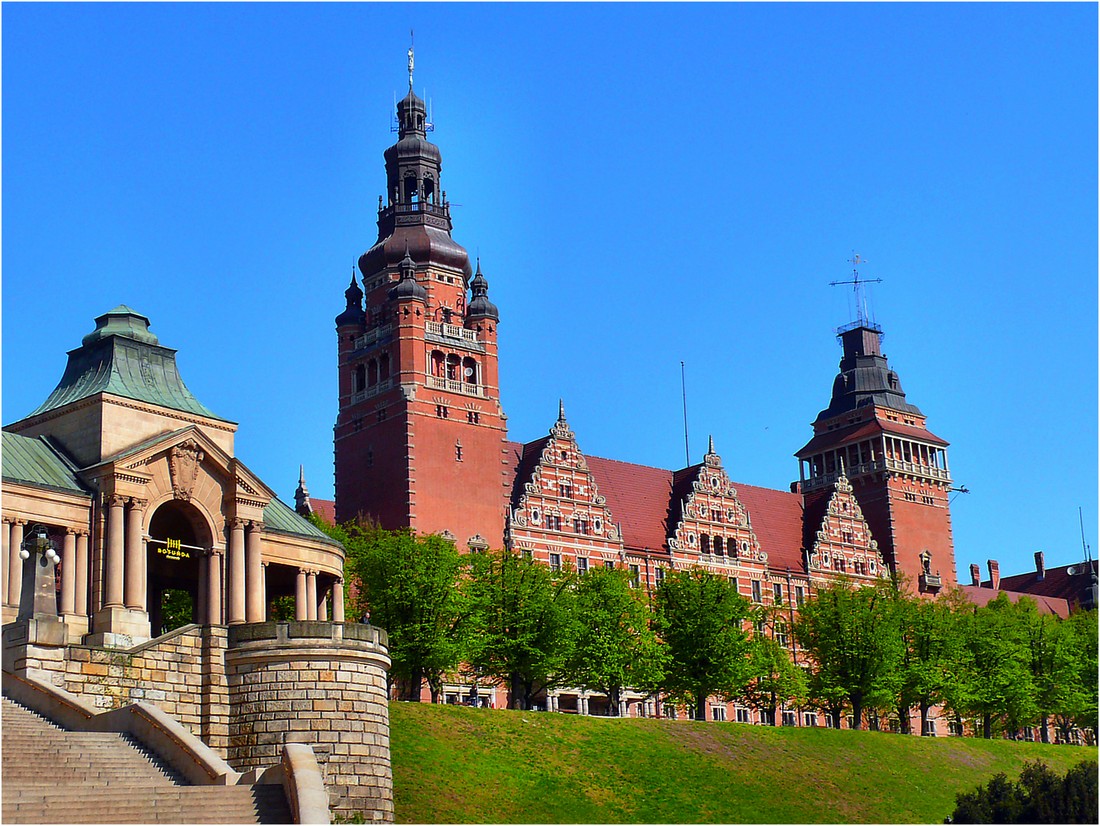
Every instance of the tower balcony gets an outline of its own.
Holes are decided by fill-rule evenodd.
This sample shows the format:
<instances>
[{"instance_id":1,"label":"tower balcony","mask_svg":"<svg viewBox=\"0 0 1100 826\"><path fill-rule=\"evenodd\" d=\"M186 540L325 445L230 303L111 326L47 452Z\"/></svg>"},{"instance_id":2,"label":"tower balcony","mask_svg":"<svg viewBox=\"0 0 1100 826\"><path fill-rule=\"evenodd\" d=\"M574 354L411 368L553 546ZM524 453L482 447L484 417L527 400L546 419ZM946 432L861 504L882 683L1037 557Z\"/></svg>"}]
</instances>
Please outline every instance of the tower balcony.
<instances>
[{"instance_id":1,"label":"tower balcony","mask_svg":"<svg viewBox=\"0 0 1100 826\"><path fill-rule=\"evenodd\" d=\"M380 326L368 331L364 334L355 338L353 345L354 350L360 350L369 347L393 331L393 323Z\"/></svg>"},{"instance_id":2,"label":"tower balcony","mask_svg":"<svg viewBox=\"0 0 1100 826\"><path fill-rule=\"evenodd\" d=\"M845 475L849 480L864 475L885 471L904 474L941 482L950 483L951 479L948 469L887 458L852 466L845 469ZM801 481L801 489L805 492L815 490L835 483L841 474L835 471Z\"/></svg>"},{"instance_id":3,"label":"tower balcony","mask_svg":"<svg viewBox=\"0 0 1100 826\"><path fill-rule=\"evenodd\" d=\"M426 376L426 384L428 388L438 389L469 396L484 398L488 398L487 389L483 386L463 381L432 376Z\"/></svg>"},{"instance_id":4,"label":"tower balcony","mask_svg":"<svg viewBox=\"0 0 1100 826\"><path fill-rule=\"evenodd\" d=\"M481 344L476 330L467 329L463 327L443 322L427 321L425 328L427 333L437 335L447 339L457 339L472 344Z\"/></svg>"},{"instance_id":5,"label":"tower balcony","mask_svg":"<svg viewBox=\"0 0 1100 826\"><path fill-rule=\"evenodd\" d=\"M380 394L390 389L394 383L393 376L380 381L374 385L355 393L351 397L351 404L357 404Z\"/></svg>"},{"instance_id":6,"label":"tower balcony","mask_svg":"<svg viewBox=\"0 0 1100 826\"><path fill-rule=\"evenodd\" d=\"M378 213L378 227L388 233L398 226L421 224L432 226L450 231L452 227L449 208L449 204L434 204L427 201L419 201L410 203L395 203L382 207Z\"/></svg>"}]
</instances>

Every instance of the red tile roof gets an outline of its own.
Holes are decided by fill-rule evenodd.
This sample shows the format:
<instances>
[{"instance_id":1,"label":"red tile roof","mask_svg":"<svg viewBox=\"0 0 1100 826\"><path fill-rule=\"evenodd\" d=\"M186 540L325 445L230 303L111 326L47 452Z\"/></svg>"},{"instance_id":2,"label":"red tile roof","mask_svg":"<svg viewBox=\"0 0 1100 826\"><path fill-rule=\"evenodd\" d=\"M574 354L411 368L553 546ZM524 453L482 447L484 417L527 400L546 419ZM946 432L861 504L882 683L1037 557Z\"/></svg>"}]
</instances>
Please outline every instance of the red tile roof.
<instances>
[{"instance_id":1,"label":"red tile roof","mask_svg":"<svg viewBox=\"0 0 1100 826\"><path fill-rule=\"evenodd\" d=\"M613 518L621 526L625 548L629 550L665 551L682 504L698 471L698 466L672 471L588 455L587 461L599 492L605 498ZM739 498L748 509L753 529L773 568L803 570L802 540L802 504L800 495L733 482ZM514 476L512 507L516 504L524 482L529 480L546 439L541 439L524 445L510 441L507 446Z\"/></svg>"},{"instance_id":2,"label":"red tile roof","mask_svg":"<svg viewBox=\"0 0 1100 826\"><path fill-rule=\"evenodd\" d=\"M335 502L330 500L326 500L310 497L310 505L312 512L317 514L323 519L330 524L336 524L335 517Z\"/></svg>"},{"instance_id":3,"label":"red tile roof","mask_svg":"<svg viewBox=\"0 0 1100 826\"><path fill-rule=\"evenodd\" d=\"M887 421L873 420L815 435L803 448L796 452L797 457L802 458L824 447L832 447L841 441L865 439L884 433L936 444L947 447L949 443L926 429Z\"/></svg>"},{"instance_id":4,"label":"red tile roof","mask_svg":"<svg viewBox=\"0 0 1100 826\"><path fill-rule=\"evenodd\" d=\"M1061 618L1069 617L1069 603L1064 599L1001 589L995 590L990 587L981 587L970 585L958 585L960 590L970 602L979 607L985 606L1003 592L1013 604L1023 597L1027 597L1036 602L1040 613L1056 615Z\"/></svg>"},{"instance_id":5,"label":"red tile roof","mask_svg":"<svg viewBox=\"0 0 1100 826\"><path fill-rule=\"evenodd\" d=\"M1094 559L1090 564L1083 561L1072 565L1046 569L1043 580L1039 580L1036 571L1000 578L1001 588L1037 596L1057 597L1067 601L1071 604L1079 604L1091 584L1091 579L1088 573L1089 564L1095 570L1098 562ZM1069 573L1072 568L1074 574Z\"/></svg>"}]
</instances>

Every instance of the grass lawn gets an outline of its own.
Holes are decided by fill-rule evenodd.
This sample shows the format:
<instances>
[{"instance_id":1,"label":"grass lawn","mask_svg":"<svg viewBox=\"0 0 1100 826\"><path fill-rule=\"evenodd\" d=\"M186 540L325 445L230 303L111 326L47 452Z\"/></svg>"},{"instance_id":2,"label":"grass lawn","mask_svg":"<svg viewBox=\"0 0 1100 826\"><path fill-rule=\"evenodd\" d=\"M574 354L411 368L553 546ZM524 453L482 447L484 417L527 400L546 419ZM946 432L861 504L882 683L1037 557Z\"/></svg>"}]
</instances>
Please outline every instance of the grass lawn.
<instances>
[{"instance_id":1,"label":"grass lawn","mask_svg":"<svg viewBox=\"0 0 1100 826\"><path fill-rule=\"evenodd\" d=\"M969 791L1001 770L1015 780L1025 761L1041 759L1060 773L1081 760L1097 758L1097 749L963 738L928 738L814 728L773 728L730 723L601 718L410 703L390 703L391 737L397 823L690 823L941 822L953 809L956 792Z\"/></svg>"}]
</instances>

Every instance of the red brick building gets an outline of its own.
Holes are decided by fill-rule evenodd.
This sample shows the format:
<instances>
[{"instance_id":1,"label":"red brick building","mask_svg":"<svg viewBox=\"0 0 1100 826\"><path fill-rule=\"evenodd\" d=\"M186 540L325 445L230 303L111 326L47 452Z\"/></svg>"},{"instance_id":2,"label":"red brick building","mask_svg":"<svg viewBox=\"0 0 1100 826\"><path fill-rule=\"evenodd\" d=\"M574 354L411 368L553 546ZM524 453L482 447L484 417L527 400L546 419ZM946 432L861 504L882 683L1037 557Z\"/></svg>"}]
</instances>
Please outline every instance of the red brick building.
<instances>
[{"instance_id":1,"label":"red brick building","mask_svg":"<svg viewBox=\"0 0 1100 826\"><path fill-rule=\"evenodd\" d=\"M669 569L698 564L736 579L742 594L757 603L791 606L814 583L838 573L869 581L895 569L926 594L956 584L948 499L947 443L927 430L923 413L908 402L880 347L880 329L862 321L840 331L844 351L829 406L816 417L813 438L798 453L801 480L788 491L769 490L731 481L712 442L700 464L670 471L585 455L561 410L547 436L527 443L509 442L498 382L497 307L488 299L488 281L451 236L451 214L441 178L443 156L429 140L424 103L412 91L397 104L399 140L385 152L386 195L379 199L377 241L359 258L359 272L345 292L346 308L336 319L339 361L339 412L335 430L337 520L369 515L384 526L451 536L461 549L505 545L556 566L626 565L638 582L652 588Z\"/></svg>"}]
</instances>

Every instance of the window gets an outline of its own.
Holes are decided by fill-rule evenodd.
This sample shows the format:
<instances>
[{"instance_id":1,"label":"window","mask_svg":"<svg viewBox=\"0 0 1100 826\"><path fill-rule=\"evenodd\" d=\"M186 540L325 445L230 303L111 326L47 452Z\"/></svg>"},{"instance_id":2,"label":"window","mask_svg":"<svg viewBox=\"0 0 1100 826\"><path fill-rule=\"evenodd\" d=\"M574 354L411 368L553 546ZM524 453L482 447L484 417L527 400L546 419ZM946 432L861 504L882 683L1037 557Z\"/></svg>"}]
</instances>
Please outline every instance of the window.
<instances>
[{"instance_id":1,"label":"window","mask_svg":"<svg viewBox=\"0 0 1100 826\"><path fill-rule=\"evenodd\" d=\"M664 581L665 577L665 568L661 567L657 567L655 571L655 579L658 586Z\"/></svg>"},{"instance_id":2,"label":"window","mask_svg":"<svg viewBox=\"0 0 1100 826\"><path fill-rule=\"evenodd\" d=\"M479 412L475 411L468 411L467 414L468 423L473 424L479 424Z\"/></svg>"},{"instance_id":3,"label":"window","mask_svg":"<svg viewBox=\"0 0 1100 826\"><path fill-rule=\"evenodd\" d=\"M842 534L843 541L848 544L852 544L854 540L853 539L853 534L849 531L843 531Z\"/></svg>"},{"instance_id":4,"label":"window","mask_svg":"<svg viewBox=\"0 0 1100 826\"><path fill-rule=\"evenodd\" d=\"M721 510L716 508L711 508L711 520L714 522L722 522L722 515Z\"/></svg>"},{"instance_id":5,"label":"window","mask_svg":"<svg viewBox=\"0 0 1100 826\"><path fill-rule=\"evenodd\" d=\"M586 518L580 517L574 517L573 524L573 528L575 533L583 535L589 535L589 524Z\"/></svg>"},{"instance_id":6,"label":"window","mask_svg":"<svg viewBox=\"0 0 1100 826\"><path fill-rule=\"evenodd\" d=\"M607 569L615 569L615 564L613 560L604 560L604 567Z\"/></svg>"},{"instance_id":7,"label":"window","mask_svg":"<svg viewBox=\"0 0 1100 826\"><path fill-rule=\"evenodd\" d=\"M838 557L834 557L833 563L834 570L842 573L846 571L846 564L845 560L841 557L837 556Z\"/></svg>"},{"instance_id":8,"label":"window","mask_svg":"<svg viewBox=\"0 0 1100 826\"><path fill-rule=\"evenodd\" d=\"M729 582L732 586L734 591L739 592L739 585L738 578L734 576L729 576L728 579Z\"/></svg>"},{"instance_id":9,"label":"window","mask_svg":"<svg viewBox=\"0 0 1100 826\"><path fill-rule=\"evenodd\" d=\"M800 607L804 605L805 599L805 590L803 586L795 586L795 598L796 604Z\"/></svg>"},{"instance_id":10,"label":"window","mask_svg":"<svg viewBox=\"0 0 1100 826\"><path fill-rule=\"evenodd\" d=\"M356 367L354 377L354 392L362 392L366 387L366 370L364 365L361 364Z\"/></svg>"},{"instance_id":11,"label":"window","mask_svg":"<svg viewBox=\"0 0 1100 826\"><path fill-rule=\"evenodd\" d=\"M438 418L446 419L449 418L449 407L442 405L436 405L436 413Z\"/></svg>"},{"instance_id":12,"label":"window","mask_svg":"<svg viewBox=\"0 0 1100 826\"><path fill-rule=\"evenodd\" d=\"M549 566L552 571L559 571L561 568L561 555L557 553L549 553Z\"/></svg>"},{"instance_id":13,"label":"window","mask_svg":"<svg viewBox=\"0 0 1100 826\"><path fill-rule=\"evenodd\" d=\"M736 708L736 719L738 723L745 723L752 724L752 715L750 710L746 708Z\"/></svg>"},{"instance_id":14,"label":"window","mask_svg":"<svg viewBox=\"0 0 1100 826\"><path fill-rule=\"evenodd\" d=\"M714 553L720 556L724 555L724 548L723 537L719 536L715 536L713 542L714 540Z\"/></svg>"},{"instance_id":15,"label":"window","mask_svg":"<svg viewBox=\"0 0 1100 826\"><path fill-rule=\"evenodd\" d=\"M781 583L773 583L773 595L774 603L778 605L783 603L783 589Z\"/></svg>"},{"instance_id":16,"label":"window","mask_svg":"<svg viewBox=\"0 0 1100 826\"><path fill-rule=\"evenodd\" d=\"M589 568L589 562L588 558L578 557L577 560L577 569L580 574L583 574L587 572Z\"/></svg>"},{"instance_id":17,"label":"window","mask_svg":"<svg viewBox=\"0 0 1100 826\"><path fill-rule=\"evenodd\" d=\"M937 736L936 725L936 721L933 719L927 719L923 735L933 737ZM1030 727L1025 728L1025 739L1032 740L1034 739L1032 731Z\"/></svg>"},{"instance_id":18,"label":"window","mask_svg":"<svg viewBox=\"0 0 1100 826\"><path fill-rule=\"evenodd\" d=\"M663 704L663 713L666 718L674 720L677 719L677 713L676 708L672 703Z\"/></svg>"},{"instance_id":19,"label":"window","mask_svg":"<svg viewBox=\"0 0 1100 826\"><path fill-rule=\"evenodd\" d=\"M640 569L639 565L633 564L629 566L631 579L630 581L631 587L636 588L640 587L641 583L640 580Z\"/></svg>"},{"instance_id":20,"label":"window","mask_svg":"<svg viewBox=\"0 0 1100 826\"><path fill-rule=\"evenodd\" d=\"M563 482L559 482L559 497L568 499L572 497L572 487L571 483L562 481Z\"/></svg>"},{"instance_id":21,"label":"window","mask_svg":"<svg viewBox=\"0 0 1100 826\"><path fill-rule=\"evenodd\" d=\"M706 534L702 534L700 537L700 549L702 553L710 553L710 536Z\"/></svg>"},{"instance_id":22,"label":"window","mask_svg":"<svg viewBox=\"0 0 1100 826\"><path fill-rule=\"evenodd\" d=\"M797 715L795 711L785 710L782 713L782 718L781 726L794 727L797 725Z\"/></svg>"},{"instance_id":23,"label":"window","mask_svg":"<svg viewBox=\"0 0 1100 826\"><path fill-rule=\"evenodd\" d=\"M761 582L758 580L752 580L751 587L752 601L755 603L762 603L762 593Z\"/></svg>"},{"instance_id":24,"label":"window","mask_svg":"<svg viewBox=\"0 0 1100 826\"><path fill-rule=\"evenodd\" d=\"M459 462L463 461L463 448L460 440L456 440L455 447L455 460Z\"/></svg>"},{"instance_id":25,"label":"window","mask_svg":"<svg viewBox=\"0 0 1100 826\"><path fill-rule=\"evenodd\" d=\"M711 706L711 717L713 721L720 722L726 721L726 708L723 706Z\"/></svg>"},{"instance_id":26,"label":"window","mask_svg":"<svg viewBox=\"0 0 1100 826\"><path fill-rule=\"evenodd\" d=\"M368 447L366 457L366 464L368 467L372 467L374 463L373 447Z\"/></svg>"},{"instance_id":27,"label":"window","mask_svg":"<svg viewBox=\"0 0 1100 826\"><path fill-rule=\"evenodd\" d=\"M528 548L523 548L522 551L523 558L526 560L533 560L533 551Z\"/></svg>"},{"instance_id":28,"label":"window","mask_svg":"<svg viewBox=\"0 0 1100 826\"><path fill-rule=\"evenodd\" d=\"M382 408L377 411L377 421L382 422L386 419L387 415L386 408Z\"/></svg>"},{"instance_id":29,"label":"window","mask_svg":"<svg viewBox=\"0 0 1100 826\"><path fill-rule=\"evenodd\" d=\"M949 733L954 736L963 736L963 726L957 721L953 720L948 722Z\"/></svg>"},{"instance_id":30,"label":"window","mask_svg":"<svg viewBox=\"0 0 1100 826\"><path fill-rule=\"evenodd\" d=\"M788 647L789 638L786 624L782 622L777 622L775 628L775 639L778 644L784 648Z\"/></svg>"},{"instance_id":31,"label":"window","mask_svg":"<svg viewBox=\"0 0 1100 826\"><path fill-rule=\"evenodd\" d=\"M547 528L551 530L561 531L561 516L558 514L549 514L546 516Z\"/></svg>"},{"instance_id":32,"label":"window","mask_svg":"<svg viewBox=\"0 0 1100 826\"><path fill-rule=\"evenodd\" d=\"M813 712L804 712L803 717L803 725L806 727L817 727L817 715Z\"/></svg>"}]
</instances>

